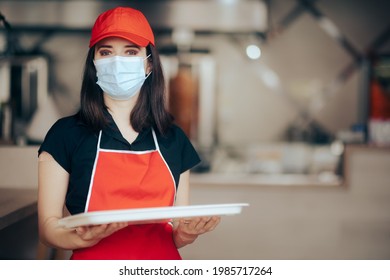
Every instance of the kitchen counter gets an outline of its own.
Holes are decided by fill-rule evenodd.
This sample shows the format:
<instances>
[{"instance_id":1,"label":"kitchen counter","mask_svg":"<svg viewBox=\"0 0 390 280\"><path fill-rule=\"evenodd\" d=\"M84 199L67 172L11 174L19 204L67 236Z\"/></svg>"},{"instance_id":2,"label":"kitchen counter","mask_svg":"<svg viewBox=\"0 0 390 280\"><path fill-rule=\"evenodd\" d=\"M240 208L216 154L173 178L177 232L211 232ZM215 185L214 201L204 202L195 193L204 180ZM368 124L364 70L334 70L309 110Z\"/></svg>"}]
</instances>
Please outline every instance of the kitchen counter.
<instances>
[{"instance_id":1,"label":"kitchen counter","mask_svg":"<svg viewBox=\"0 0 390 280\"><path fill-rule=\"evenodd\" d=\"M0 187L0 230L12 225L36 213L37 211L37 190L33 189L12 188Z\"/></svg>"},{"instance_id":2,"label":"kitchen counter","mask_svg":"<svg viewBox=\"0 0 390 280\"><path fill-rule=\"evenodd\" d=\"M206 259L242 259L246 260L275 259L299 259L318 260L339 259L390 260L390 146L386 147L367 145L347 145L345 154L343 183L339 185L331 183L320 185L316 182L318 178L297 174L293 175L239 174L191 174L190 200L192 205L222 203L250 203L240 215L223 217L222 221L214 231L197 239L195 246L186 246L181 249L183 259L197 260Z\"/></svg>"},{"instance_id":3,"label":"kitchen counter","mask_svg":"<svg viewBox=\"0 0 390 280\"><path fill-rule=\"evenodd\" d=\"M200 185L213 185L238 186L242 185L263 186L295 186L332 187L339 187L343 182L342 178L332 173L326 173L318 175L296 174L253 174L235 173L229 174L207 173L191 173L191 184Z\"/></svg>"}]
</instances>

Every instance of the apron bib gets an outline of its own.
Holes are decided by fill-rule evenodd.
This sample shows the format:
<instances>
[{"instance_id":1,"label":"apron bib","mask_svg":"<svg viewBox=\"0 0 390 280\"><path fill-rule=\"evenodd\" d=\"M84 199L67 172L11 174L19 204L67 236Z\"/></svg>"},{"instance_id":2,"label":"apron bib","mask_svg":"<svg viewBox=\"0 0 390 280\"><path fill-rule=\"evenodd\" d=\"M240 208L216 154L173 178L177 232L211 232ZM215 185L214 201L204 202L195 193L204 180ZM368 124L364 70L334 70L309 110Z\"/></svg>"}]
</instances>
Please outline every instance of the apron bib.
<instances>
[{"instance_id":1,"label":"apron bib","mask_svg":"<svg viewBox=\"0 0 390 280\"><path fill-rule=\"evenodd\" d=\"M97 152L86 205L85 212L104 210L114 210L136 208L173 206L176 190L175 182L168 166L161 154L156 135L152 128L152 133L156 149L144 151L111 150L100 148L102 134L100 130L97 148ZM163 222L150 224L130 225L101 240L98 244L88 248L74 250L71 259L125 259L132 260L182 259L174 243L171 224Z\"/></svg>"}]
</instances>

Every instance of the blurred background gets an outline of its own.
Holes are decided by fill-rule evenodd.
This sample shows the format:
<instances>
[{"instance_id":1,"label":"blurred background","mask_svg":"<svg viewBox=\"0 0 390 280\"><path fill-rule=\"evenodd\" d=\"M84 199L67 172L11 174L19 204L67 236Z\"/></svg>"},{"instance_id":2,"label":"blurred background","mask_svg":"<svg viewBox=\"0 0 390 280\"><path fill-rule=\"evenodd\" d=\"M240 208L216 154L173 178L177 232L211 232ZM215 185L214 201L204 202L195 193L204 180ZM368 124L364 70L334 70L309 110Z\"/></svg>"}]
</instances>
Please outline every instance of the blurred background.
<instances>
[{"instance_id":1,"label":"blurred background","mask_svg":"<svg viewBox=\"0 0 390 280\"><path fill-rule=\"evenodd\" d=\"M66 258L67 253L46 248L38 242L36 225L37 149L51 125L59 118L77 112L83 67L88 49L90 30L100 12L119 5L137 8L144 12L154 30L165 73L169 109L201 155L203 162L192 170L191 204L202 204L245 202L250 204L241 215L226 217L215 231L198 239L196 243L181 250L185 259L390 259L390 2L386 0L157 0L142 1L0 0L0 259Z\"/></svg>"}]
</instances>

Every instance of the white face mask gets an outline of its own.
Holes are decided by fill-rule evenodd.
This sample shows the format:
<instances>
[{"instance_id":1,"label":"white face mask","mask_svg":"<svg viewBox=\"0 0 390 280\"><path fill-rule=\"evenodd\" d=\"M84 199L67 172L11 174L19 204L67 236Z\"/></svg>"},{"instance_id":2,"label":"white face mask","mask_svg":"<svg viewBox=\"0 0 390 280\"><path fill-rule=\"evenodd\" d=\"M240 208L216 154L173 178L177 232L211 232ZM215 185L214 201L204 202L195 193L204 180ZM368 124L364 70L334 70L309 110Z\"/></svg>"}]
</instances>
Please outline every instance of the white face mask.
<instances>
[{"instance_id":1,"label":"white face mask","mask_svg":"<svg viewBox=\"0 0 390 280\"><path fill-rule=\"evenodd\" d=\"M109 95L112 98L118 100L127 100L136 95L149 75L145 76L144 62L149 56L145 58L139 57L132 57L115 56L96 60L94 60L98 79L97 83L105 93Z\"/></svg>"}]
</instances>

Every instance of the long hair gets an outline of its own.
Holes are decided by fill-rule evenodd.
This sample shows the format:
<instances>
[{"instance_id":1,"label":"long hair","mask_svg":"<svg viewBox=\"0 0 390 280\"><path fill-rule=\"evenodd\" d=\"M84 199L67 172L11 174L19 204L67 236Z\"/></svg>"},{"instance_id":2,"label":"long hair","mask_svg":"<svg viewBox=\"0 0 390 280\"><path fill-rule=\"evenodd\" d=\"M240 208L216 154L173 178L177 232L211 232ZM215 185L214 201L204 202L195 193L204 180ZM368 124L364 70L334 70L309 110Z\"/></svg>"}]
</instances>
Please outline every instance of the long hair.
<instances>
[{"instance_id":1,"label":"long hair","mask_svg":"<svg viewBox=\"0 0 390 280\"><path fill-rule=\"evenodd\" d=\"M160 59L158 52L154 46L150 45L146 48L148 56L150 53L149 64L151 61L151 73L142 86L136 103L130 115L130 122L134 130L138 132L150 127L155 127L161 134L165 134L172 123L173 118L166 108L165 82ZM81 121L90 127L93 131L98 131L106 127L109 121L105 114L106 106L104 102L102 89L97 84L96 69L93 62L94 56L94 47L91 47L87 55L85 64L80 97L80 117Z\"/></svg>"}]
</instances>

